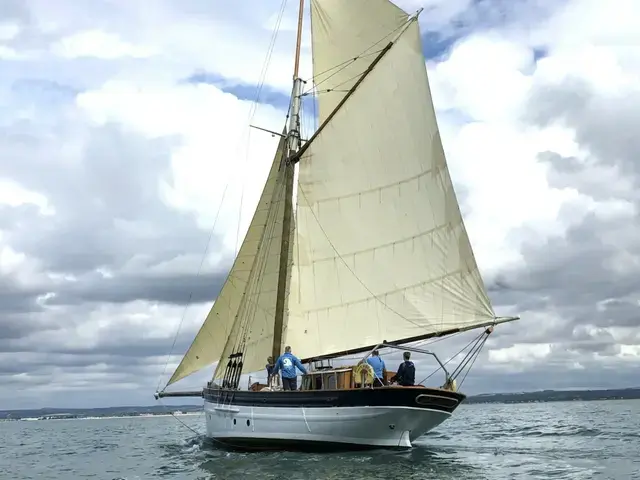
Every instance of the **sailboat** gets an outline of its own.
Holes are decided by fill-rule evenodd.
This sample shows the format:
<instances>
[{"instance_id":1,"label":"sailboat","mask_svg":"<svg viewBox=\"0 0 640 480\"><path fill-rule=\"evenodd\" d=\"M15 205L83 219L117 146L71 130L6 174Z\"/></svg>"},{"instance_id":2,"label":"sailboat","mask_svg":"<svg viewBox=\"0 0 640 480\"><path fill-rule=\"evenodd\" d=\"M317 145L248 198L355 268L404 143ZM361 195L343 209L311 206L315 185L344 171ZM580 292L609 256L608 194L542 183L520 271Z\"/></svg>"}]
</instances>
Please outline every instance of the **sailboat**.
<instances>
[{"instance_id":1,"label":"sailboat","mask_svg":"<svg viewBox=\"0 0 640 480\"><path fill-rule=\"evenodd\" d=\"M310 0L313 80L318 106L319 128L304 142L300 134L300 103L305 92L298 72L304 4L300 1L293 84L288 118L280 136L274 159L249 227L224 285L196 337L165 387L155 397L203 396L207 438L231 448L283 448L309 446L384 448L410 448L415 440L448 419L466 397L458 390L455 376L433 352L416 346L415 342L474 329L481 330L479 340L486 339L496 325L519 318L495 316L471 247L445 159L430 91L417 18L387 0ZM374 371L366 361L376 349L400 349L433 355L445 375L442 387L398 386L382 378L383 386L374 386ZM289 345L307 369L297 390L282 390L278 377L241 388L240 375L263 370L268 357L278 358ZM212 380L196 392L167 392L169 385L218 362ZM343 356L363 355L356 365L335 365Z\"/></svg>"}]
</instances>

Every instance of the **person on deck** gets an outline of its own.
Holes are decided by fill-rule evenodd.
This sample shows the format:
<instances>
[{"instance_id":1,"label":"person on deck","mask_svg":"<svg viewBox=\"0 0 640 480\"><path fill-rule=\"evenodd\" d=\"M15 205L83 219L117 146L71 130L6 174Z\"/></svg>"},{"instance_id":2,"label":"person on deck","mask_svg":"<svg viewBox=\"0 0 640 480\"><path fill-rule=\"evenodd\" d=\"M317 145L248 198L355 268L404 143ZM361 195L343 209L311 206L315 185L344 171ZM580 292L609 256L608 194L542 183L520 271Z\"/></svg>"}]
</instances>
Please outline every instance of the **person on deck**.
<instances>
[{"instance_id":1,"label":"person on deck","mask_svg":"<svg viewBox=\"0 0 640 480\"><path fill-rule=\"evenodd\" d=\"M291 346L285 346L285 353L280 356L276 362L272 374L273 375L277 374L281 369L281 374L283 390L297 390L297 376L296 367L304 374L308 373L297 357L291 353Z\"/></svg>"},{"instance_id":2,"label":"person on deck","mask_svg":"<svg viewBox=\"0 0 640 480\"><path fill-rule=\"evenodd\" d=\"M386 367L384 361L380 358L378 350L374 350L371 355L366 361L372 367L374 372L373 387L380 387L385 385L386 381Z\"/></svg>"},{"instance_id":3,"label":"person on deck","mask_svg":"<svg viewBox=\"0 0 640 480\"><path fill-rule=\"evenodd\" d=\"M415 367L414 363L410 359L410 352L409 351L403 353L404 362L400 364L396 374L391 378L391 381L395 381L401 386L414 386L415 382Z\"/></svg>"},{"instance_id":4,"label":"person on deck","mask_svg":"<svg viewBox=\"0 0 640 480\"><path fill-rule=\"evenodd\" d=\"M271 385L271 379L273 375L273 371L275 367L274 360L272 356L269 356L267 359L266 369L267 373L267 385Z\"/></svg>"}]
</instances>

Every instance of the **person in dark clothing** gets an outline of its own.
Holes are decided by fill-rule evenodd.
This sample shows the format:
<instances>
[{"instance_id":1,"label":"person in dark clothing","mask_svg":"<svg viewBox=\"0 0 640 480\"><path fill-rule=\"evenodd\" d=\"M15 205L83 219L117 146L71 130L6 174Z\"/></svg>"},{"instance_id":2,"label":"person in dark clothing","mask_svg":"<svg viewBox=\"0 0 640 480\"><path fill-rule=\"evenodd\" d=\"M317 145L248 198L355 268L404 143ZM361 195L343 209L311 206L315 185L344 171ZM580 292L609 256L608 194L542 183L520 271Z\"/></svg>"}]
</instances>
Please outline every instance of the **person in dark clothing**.
<instances>
[{"instance_id":1,"label":"person in dark clothing","mask_svg":"<svg viewBox=\"0 0 640 480\"><path fill-rule=\"evenodd\" d=\"M414 363L410 359L410 352L404 352L403 357L404 361L399 367L396 374L392 377L391 381L395 381L398 385L405 386L414 386L415 382L415 367Z\"/></svg>"},{"instance_id":2,"label":"person in dark clothing","mask_svg":"<svg viewBox=\"0 0 640 480\"><path fill-rule=\"evenodd\" d=\"M271 378L273 374L273 371L275 367L275 363L273 357L269 356L267 359L266 369L267 373L267 385L270 385Z\"/></svg>"}]
</instances>

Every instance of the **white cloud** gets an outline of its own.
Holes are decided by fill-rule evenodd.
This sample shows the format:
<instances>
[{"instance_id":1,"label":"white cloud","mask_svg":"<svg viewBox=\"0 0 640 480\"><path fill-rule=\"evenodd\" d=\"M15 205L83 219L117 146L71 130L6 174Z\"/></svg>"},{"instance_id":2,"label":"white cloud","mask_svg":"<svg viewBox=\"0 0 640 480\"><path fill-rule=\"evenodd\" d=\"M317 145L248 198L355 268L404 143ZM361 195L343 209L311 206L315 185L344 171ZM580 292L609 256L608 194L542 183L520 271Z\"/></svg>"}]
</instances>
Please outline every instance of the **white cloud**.
<instances>
[{"instance_id":1,"label":"white cloud","mask_svg":"<svg viewBox=\"0 0 640 480\"><path fill-rule=\"evenodd\" d=\"M547 21L533 27L533 36L515 35L512 30L494 30L473 34L460 40L444 60L428 62L435 104L439 110L449 112L449 116L441 118L445 144L454 181L464 187L470 211L467 222L480 264L485 271L491 272L523 259L519 254L521 245L513 241L512 231L526 227L540 243L564 233L588 214L634 216L635 208L628 202L616 198L596 199L570 185L560 189L548 183L549 166L539 162L539 154L549 151L566 157L587 158L591 153L576 142L574 129L554 123L543 129L522 124L522 119L531 107L529 101L534 89L556 84L568 78L584 79L597 87L601 95L612 95L638 88L640 68L623 63L619 44L604 43L600 34L590 36L590 32L599 31L591 24L604 11L601 3L574 1L557 10ZM606 173L609 178L607 188L614 189L628 181L611 168ZM624 26L617 38L629 45L638 34ZM533 46L541 44L544 38L549 56L535 61ZM446 125L452 110L467 119L463 124ZM564 206L571 206L575 216L569 221L559 215ZM631 14L632 2L626 2L622 11ZM597 181L603 177L591 176L591 181ZM610 32L618 29L607 26Z\"/></svg>"},{"instance_id":2,"label":"white cloud","mask_svg":"<svg viewBox=\"0 0 640 480\"><path fill-rule=\"evenodd\" d=\"M4 41L11 40L17 36L20 31L19 25L12 23L0 23L0 41Z\"/></svg>"},{"instance_id":3,"label":"white cloud","mask_svg":"<svg viewBox=\"0 0 640 480\"><path fill-rule=\"evenodd\" d=\"M21 55L18 54L17 51L12 48L8 47L4 45L0 45L0 59L15 60L20 59Z\"/></svg>"},{"instance_id":4,"label":"white cloud","mask_svg":"<svg viewBox=\"0 0 640 480\"><path fill-rule=\"evenodd\" d=\"M0 204L8 205L14 207L21 205L28 204L37 206L42 214L49 215L54 213L54 211L47 201L46 197L39 193L30 191L22 187L15 182L8 179L0 179Z\"/></svg>"},{"instance_id":5,"label":"white cloud","mask_svg":"<svg viewBox=\"0 0 640 480\"><path fill-rule=\"evenodd\" d=\"M80 94L76 101L94 122L101 124L115 121L135 130L148 137L179 136L181 144L173 150L171 175L164 184L165 200L175 208L196 213L202 229L211 230L217 215L217 207L223 199L223 209L215 231L224 233L227 246L232 252L238 242L237 225L240 214L238 203L242 197L241 232L246 231L276 149L277 139L266 133L250 129L250 123L275 131L282 130L285 114L266 104L254 112L252 102L240 100L212 85L166 84L146 86L121 81L105 84L101 89Z\"/></svg>"},{"instance_id":6,"label":"white cloud","mask_svg":"<svg viewBox=\"0 0 640 480\"><path fill-rule=\"evenodd\" d=\"M507 364L531 363L535 363L543 360L551 354L552 346L547 343L542 344L515 344L510 347L492 350L489 350L489 359L491 362Z\"/></svg>"},{"instance_id":7,"label":"white cloud","mask_svg":"<svg viewBox=\"0 0 640 480\"><path fill-rule=\"evenodd\" d=\"M552 5L544 17L529 17L530 4L509 10L505 25L495 20L506 7L497 1L494 14L474 11L470 1L407 0L398 3L412 11L425 6L420 23L431 32L464 32L445 56L426 62L453 178L464 197L467 227L482 270L491 280L514 266L529 265L528 244L542 245L554 239L562 239L591 215L602 221L632 218L637 214L634 179L625 176L620 166L603 165L592 148L581 143L574 126L558 120L541 127L528 121L533 93L571 79L585 80L601 98L621 97L640 88L639 35L631 19L639 17L637 1L621 0L615 9L595 0L576 0ZM42 159L68 169L80 161L79 151L90 129L115 125L146 140L170 137L176 140L164 149L171 159L168 170L159 176L163 204L186 216L194 214L202 232L210 229L227 183L231 183L216 232L223 236L223 248L211 253L210 266L220 264L236 246L239 203L243 204L241 232L246 228L275 149L276 140L265 133L248 129L252 104L212 85L184 83L195 71L209 72L229 83L256 84L280 1L244 3L242 15L229 7L228 2L215 2L205 11L188 11L177 2L161 1L151 11L132 2L121 2L118 10L85 13L73 2L59 2L60 9L48 10L41 4L31 12L40 33L9 22L0 26L0 58L22 60L9 63L17 80L47 75L68 79L78 89L53 107L30 95L13 95L12 84L0 82L0 106L11 105L0 124L19 126L26 121L35 122L33 144L61 136L68 139L63 148ZM11 375L11 382L25 386L35 381L56 389L96 389L104 380L130 390L131 401L145 401L134 392L142 384L152 389L166 362L157 350L168 351L184 307L140 300L107 304L88 300L79 308L52 306L28 319L40 328L13 343L24 351L37 344L77 350L74 358L86 364L73 370L65 353L32 352L22 371ZM550 307L524 307L524 317L519 326L505 327L485 353L488 370L515 368L525 373L546 362L578 369L597 361L592 354L568 354L559 333L572 322ZM10 228L0 222L0 273L32 288L45 284L43 279L82 284L75 273L41 272L45 267L9 240ZM194 270L199 260L192 249L148 266L152 254L140 246L135 254L117 266L103 265L92 272L104 280L145 270L151 275ZM30 207L58 220L66 214L50 197L8 175L0 180L0 205L26 216ZM296 11L287 8L264 84L286 93L290 90ZM135 338L149 352L131 374L119 373L115 356L90 359L90 349L105 349L122 340L135 348ZM612 272L631 276L640 260L615 233L599 232L603 243L619 249L608 261ZM609 335L622 346L607 357L609 362L638 356L638 330L610 328ZM273 106L261 105L251 123L278 131L285 115ZM115 219L121 234L136 240L155 230L138 218L129 221ZM549 152L581 162L584 167L579 173L563 173L540 157ZM188 309L183 341L194 334L211 302ZM308 34L303 47L303 76L310 77L310 49ZM56 364L49 370L34 366L48 358ZM65 328L45 329L67 315ZM7 135L0 142L13 145L17 136ZM41 305L52 292L39 292ZM463 30L455 26L462 17L466 26ZM173 356L168 371L180 359ZM40 188L51 186L42 178ZM546 58L535 56L544 49Z\"/></svg>"},{"instance_id":8,"label":"white cloud","mask_svg":"<svg viewBox=\"0 0 640 480\"><path fill-rule=\"evenodd\" d=\"M107 60L125 57L142 58L146 58L158 54L157 50L141 46L137 46L123 41L116 35L111 34L98 30L90 30L74 34L64 38L55 43L52 47L52 53L66 58L93 57Z\"/></svg>"}]
</instances>

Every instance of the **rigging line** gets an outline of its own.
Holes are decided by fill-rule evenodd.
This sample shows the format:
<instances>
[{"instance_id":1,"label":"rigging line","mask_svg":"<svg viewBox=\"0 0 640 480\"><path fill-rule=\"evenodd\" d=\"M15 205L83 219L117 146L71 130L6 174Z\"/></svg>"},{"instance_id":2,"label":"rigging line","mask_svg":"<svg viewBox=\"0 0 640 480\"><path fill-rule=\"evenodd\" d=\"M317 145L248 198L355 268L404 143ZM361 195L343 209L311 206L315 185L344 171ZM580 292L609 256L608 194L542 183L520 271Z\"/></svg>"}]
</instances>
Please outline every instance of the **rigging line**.
<instances>
[{"instance_id":1,"label":"rigging line","mask_svg":"<svg viewBox=\"0 0 640 480\"><path fill-rule=\"evenodd\" d=\"M161 405L166 412L168 413L181 424L186 428L192 432L196 434L196 436L201 437L204 435L193 428L191 427L175 415L162 401L163 400L159 398L158 400ZM203 405L203 410L199 413L204 413L204 407Z\"/></svg>"},{"instance_id":2,"label":"rigging line","mask_svg":"<svg viewBox=\"0 0 640 480\"><path fill-rule=\"evenodd\" d=\"M219 218L224 200L226 194L230 183L228 181L223 191L222 198L215 216L212 228L210 230L207 242L196 274L196 278L199 277L207 255L213 234ZM166 370L171 356L173 352L182 325L186 316L186 313L190 305L193 294L191 291L190 293L188 301L183 310L181 318L176 330L170 351L165 363L162 374L159 379L157 389L159 389L162 379L166 374Z\"/></svg>"},{"instance_id":3,"label":"rigging line","mask_svg":"<svg viewBox=\"0 0 640 480\"><path fill-rule=\"evenodd\" d=\"M255 261L249 274L245 298L254 294L260 291L264 281L264 275L262 275L266 267L271 251L271 247L275 238L274 233L276 226L276 221L279 214L284 193L282 178L282 171L280 171L278 177L274 185L274 189L265 221L265 225L259 243Z\"/></svg>"},{"instance_id":4,"label":"rigging line","mask_svg":"<svg viewBox=\"0 0 640 480\"><path fill-rule=\"evenodd\" d=\"M271 38L259 78L258 86L255 99L251 106L248 124L251 124L254 117L257 111L259 101L264 85L269 66L279 31L284 12L286 8L287 0L283 0L281 6ZM241 196L239 204L238 226L237 227L235 247L235 254L237 255L239 249L240 235L240 230L242 215L242 208L244 197L244 182L241 192ZM247 148L245 154L245 167L248 162L249 152L249 148ZM251 130L249 127L247 143L250 141L251 134Z\"/></svg>"},{"instance_id":5,"label":"rigging line","mask_svg":"<svg viewBox=\"0 0 640 480\"><path fill-rule=\"evenodd\" d=\"M307 137L307 133L305 130L306 122L305 118L306 112L304 98L300 94L299 113L299 128L298 126L299 134L300 139Z\"/></svg>"},{"instance_id":6,"label":"rigging line","mask_svg":"<svg viewBox=\"0 0 640 480\"><path fill-rule=\"evenodd\" d=\"M256 266L252 269L243 301L242 319L239 328L239 336L236 342L236 349L246 350L246 341L255 320L257 310L264 310L259 304L261 294L265 278L263 274L267 268L273 242L275 238L274 234L277 224L275 220L279 213L284 195L284 183L279 179L276 188L277 198L275 202L272 202L271 207L268 213L267 224L262 237L259 247ZM256 296L255 300L250 297Z\"/></svg>"},{"instance_id":7,"label":"rigging line","mask_svg":"<svg viewBox=\"0 0 640 480\"><path fill-rule=\"evenodd\" d=\"M431 338L408 344L413 347L428 346L444 340L448 340L462 334L467 332L457 332L450 335L445 336L441 337ZM387 356L397 352L397 349L389 349L382 347L383 352L378 354L381 356ZM350 360L361 359L363 355L354 355L346 357L340 357L341 360Z\"/></svg>"},{"instance_id":8,"label":"rigging line","mask_svg":"<svg viewBox=\"0 0 640 480\"><path fill-rule=\"evenodd\" d=\"M230 178L223 191L221 200L213 222L212 228L210 230L208 239L196 274L196 278L200 276L201 271L207 256L215 228L217 225L228 189L231 182ZM190 292L189 299L183 310L182 316L175 333L171 348L163 369L163 372L159 379L157 389L159 389L162 379L166 374L166 370L171 356L173 352L182 325L186 316L186 313L190 305L193 294L193 292ZM210 337L212 332L207 331Z\"/></svg>"},{"instance_id":9,"label":"rigging line","mask_svg":"<svg viewBox=\"0 0 640 480\"><path fill-rule=\"evenodd\" d=\"M210 246L212 237L218 222L221 213L224 200L231 182L229 180L225 186L219 206L214 219L213 225L210 231L206 246L196 275L197 278L200 274ZM175 334L170 351L165 363L162 374L159 379L157 389L159 389L162 379L166 374L166 370L171 356L173 352L182 325L186 316L186 313L190 305L193 294L191 291L187 304L186 304ZM206 330L210 337L212 337L211 331Z\"/></svg>"},{"instance_id":10,"label":"rigging line","mask_svg":"<svg viewBox=\"0 0 640 480\"><path fill-rule=\"evenodd\" d=\"M317 96L324 93L347 93L351 90L347 89L337 89L333 88L331 89L322 90L320 91L316 91L314 95ZM360 76L359 74L358 77Z\"/></svg>"},{"instance_id":11,"label":"rigging line","mask_svg":"<svg viewBox=\"0 0 640 480\"><path fill-rule=\"evenodd\" d=\"M469 363L471 359L477 357L482 349L487 340L489 335L488 334L483 338L479 345L475 345L472 349L466 356L458 367L454 371L450 376L452 378L457 378L461 374L464 369ZM486 330L484 333L486 334Z\"/></svg>"},{"instance_id":12,"label":"rigging line","mask_svg":"<svg viewBox=\"0 0 640 480\"><path fill-rule=\"evenodd\" d=\"M309 106L304 104L306 103L303 100L301 103L301 131L304 131L304 135L303 138L310 138L316 128L317 130L317 118L315 114L315 98L312 96L308 97L302 97L303 99L307 99L313 102L311 112Z\"/></svg>"},{"instance_id":13,"label":"rigging line","mask_svg":"<svg viewBox=\"0 0 640 480\"><path fill-rule=\"evenodd\" d=\"M445 366L469 347L472 343L476 342L479 337L484 334L484 330L483 332L473 339L459 351L443 363L444 367ZM421 384L430 378L438 372L442 367L439 366L430 374L422 380L416 384ZM463 332L458 332L461 333Z\"/></svg>"},{"instance_id":14,"label":"rigging line","mask_svg":"<svg viewBox=\"0 0 640 480\"><path fill-rule=\"evenodd\" d=\"M254 117L257 110L257 107L263 87L269 65L287 2L287 0L283 0L281 6L274 29L259 79L259 83L255 99L252 103L247 124L248 137L251 133L249 125ZM233 178L231 174L223 190L222 197L209 236L205 250L196 277L199 277L213 236L213 232L217 224L228 188ZM157 389L159 389L162 379L166 374L166 370L171 356L175 347L176 342L192 298L193 292L191 292L175 334L171 349L165 363L162 374L159 379ZM238 230L236 240L236 250L239 236L240 219L238 222ZM248 148L247 150L247 158L248 156Z\"/></svg>"},{"instance_id":15,"label":"rigging line","mask_svg":"<svg viewBox=\"0 0 640 480\"><path fill-rule=\"evenodd\" d=\"M316 106L316 104L317 100L315 95L311 97L313 108L313 120L314 130L317 130L318 126L317 104Z\"/></svg>"},{"instance_id":16,"label":"rigging line","mask_svg":"<svg viewBox=\"0 0 640 480\"><path fill-rule=\"evenodd\" d=\"M314 90L316 91L312 95L316 96L321 93L326 93L342 91L348 92L350 89L342 90L337 90L337 88L349 82L358 78L363 75L367 71L365 70L369 67L365 68L357 74L341 82L330 89L322 90L318 90L318 85L314 85L311 90L310 90L302 95L307 95ZM374 51L367 55L375 55L381 53L384 49ZM340 72L338 71L336 74Z\"/></svg>"},{"instance_id":17,"label":"rigging line","mask_svg":"<svg viewBox=\"0 0 640 480\"><path fill-rule=\"evenodd\" d=\"M279 11L268 47L266 56L259 77L259 81L255 100L252 103L252 108L250 111L250 120L253 119L253 115L255 114L266 77L266 76L273 52L274 47L276 42L284 12L286 8L287 0L283 0Z\"/></svg>"},{"instance_id":18,"label":"rigging line","mask_svg":"<svg viewBox=\"0 0 640 480\"><path fill-rule=\"evenodd\" d=\"M484 336L481 335L486 334L486 330L484 330L482 334L481 333L477 339L476 342L466 356L450 375L453 378L457 377L468 363L470 357L476 353L479 343L481 349L484 342L480 343ZM484 337L484 338L486 342L486 337Z\"/></svg>"},{"instance_id":19,"label":"rigging line","mask_svg":"<svg viewBox=\"0 0 640 480\"><path fill-rule=\"evenodd\" d=\"M473 366L475 362L479 357L480 350L483 348L484 344L488 338L488 336L487 336L482 343L482 344L478 350L476 355L474 357L472 362L466 372L459 385L460 388L466 379Z\"/></svg>"},{"instance_id":20,"label":"rigging line","mask_svg":"<svg viewBox=\"0 0 640 480\"><path fill-rule=\"evenodd\" d=\"M247 126L251 123L256 113L261 94L265 81L269 65L283 16L286 6L287 0L283 0L280 9L268 49L259 78L259 81L255 98L251 105ZM237 256L239 249L240 238L241 213L244 195L244 183L241 193L241 199L239 209L239 214L235 246L235 256ZM248 126L248 142L251 136L251 130ZM245 162L247 161L249 151L247 148ZM210 337L212 332L207 331Z\"/></svg>"},{"instance_id":21,"label":"rigging line","mask_svg":"<svg viewBox=\"0 0 640 480\"><path fill-rule=\"evenodd\" d=\"M265 237L271 236L268 232L270 223L272 224L271 229L272 234L275 222L270 221L277 212L277 208L273 208L274 205L279 205L279 198L283 189L281 186L282 182L278 177L269 201L269 209L265 221L265 225L260 236L258 249L254 258L248 278L245 284L244 290L240 304L236 313L236 318L231 330L232 336L235 329L234 344L229 344L232 348L232 353L236 353L240 346L248 317L246 314L247 307L246 298L251 293L256 277L256 269L261 269L261 264L265 258L263 246ZM224 356L228 346L226 344L222 354L221 361L224 360ZM283 176L281 171L279 177Z\"/></svg>"},{"instance_id":22,"label":"rigging line","mask_svg":"<svg viewBox=\"0 0 640 480\"><path fill-rule=\"evenodd\" d=\"M406 317L391 307L387 305L384 301L380 300L379 296L373 293L367 286L358 276L340 254L330 239L316 215L312 207L309 210L316 221L319 227L333 251L334 251L337 257L341 260L344 265L354 277L372 297L390 311L394 313L399 317L408 322L422 329L425 325L421 325ZM307 205L311 206L302 187L298 181L298 190L304 198Z\"/></svg>"},{"instance_id":23,"label":"rigging line","mask_svg":"<svg viewBox=\"0 0 640 480\"><path fill-rule=\"evenodd\" d=\"M412 345L413 346L425 346L432 345L440 341L447 340L448 340L454 337L463 333L465 332L456 332L456 333L446 336L442 337L438 337L434 339L426 339L418 342ZM393 353L393 351L389 351L384 353L384 355L389 355Z\"/></svg>"},{"instance_id":24,"label":"rigging line","mask_svg":"<svg viewBox=\"0 0 640 480\"><path fill-rule=\"evenodd\" d=\"M379 44L400 30L406 27L407 24L412 21L416 14L408 17L407 21L393 30L363 51L358 55L332 67L312 76L306 80L310 80L315 84L316 78L337 68L340 68L340 71L359 59L370 55L374 55L380 52L374 52L366 53L372 48ZM338 72L336 72L316 85L317 86L330 78ZM416 11L417 14L420 11Z\"/></svg>"},{"instance_id":25,"label":"rigging line","mask_svg":"<svg viewBox=\"0 0 640 480\"><path fill-rule=\"evenodd\" d=\"M273 317L273 312L267 312L260 303L260 294L263 289L265 281L265 273L269 267L269 261L272 255L272 249L275 244L278 248L282 241L282 232L278 230L279 225L277 221L272 220L270 230L268 234L266 243L264 245L264 254L262 264L259 271L255 275L256 279L254 282L259 295L254 299L249 306L249 321L247 324L247 332L245 333L243 351L246 351L247 346L246 342L252 331L256 326L256 314L259 309L267 314L263 319L261 327L269 329L268 321L267 319ZM284 204L285 190L285 185L282 181L279 186L279 198L273 210L273 214L274 220L279 218Z\"/></svg>"},{"instance_id":26,"label":"rigging line","mask_svg":"<svg viewBox=\"0 0 640 480\"><path fill-rule=\"evenodd\" d=\"M252 320L255 320L255 314L257 309L264 310L258 304L259 298L254 300L247 297L253 297L256 292L260 292L264 278L263 272L270 256L270 251L274 238L273 234L276 227L275 217L277 217L279 212L284 194L283 182L282 180L284 170L280 170L278 178L274 187L265 225L265 228L262 233L258 249L247 283L241 304L239 308L238 316L240 320L237 326L236 336L233 347L235 352L246 349L246 338L253 324Z\"/></svg>"},{"instance_id":27,"label":"rigging line","mask_svg":"<svg viewBox=\"0 0 640 480\"><path fill-rule=\"evenodd\" d=\"M339 73L355 63L357 60L378 54L383 50L376 51L363 55L355 57L345 62L343 66L327 77L318 83L312 83L312 86L307 90L302 93L302 95L307 95L314 90L317 90L317 87L323 83L329 80ZM366 69L359 75L361 75L367 70Z\"/></svg>"},{"instance_id":28,"label":"rigging line","mask_svg":"<svg viewBox=\"0 0 640 480\"><path fill-rule=\"evenodd\" d=\"M241 352L244 353L246 349L246 340L251 328L253 324L252 320L255 320L255 312L259 307L258 302L259 298L255 300L247 299L248 294L245 294L241 304L242 311L238 313L231 335L234 339L231 346L232 350L229 352L226 347L222 353L221 362L228 354ZM253 311L248 312L249 308Z\"/></svg>"},{"instance_id":29,"label":"rigging line","mask_svg":"<svg viewBox=\"0 0 640 480\"><path fill-rule=\"evenodd\" d=\"M265 222L265 226L261 235L257 252L248 278L240 307L237 315L240 319L238 326L239 331L233 349L238 350L245 340L250 327L249 322L259 308L264 311L258 303L259 298L255 301L246 299L260 291L264 280L264 275L261 275L265 270L271 251L270 251L274 238L274 231L276 227L276 223L274 217L278 216L284 195L284 181L283 183L284 170L280 169L269 202L269 208ZM281 163L285 153L282 153Z\"/></svg>"}]
</instances>

